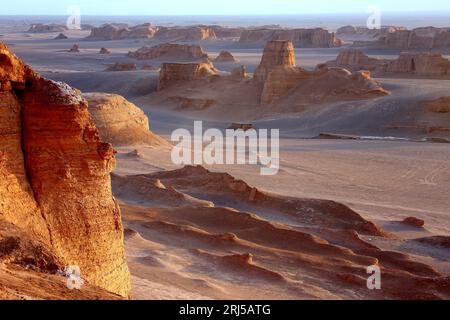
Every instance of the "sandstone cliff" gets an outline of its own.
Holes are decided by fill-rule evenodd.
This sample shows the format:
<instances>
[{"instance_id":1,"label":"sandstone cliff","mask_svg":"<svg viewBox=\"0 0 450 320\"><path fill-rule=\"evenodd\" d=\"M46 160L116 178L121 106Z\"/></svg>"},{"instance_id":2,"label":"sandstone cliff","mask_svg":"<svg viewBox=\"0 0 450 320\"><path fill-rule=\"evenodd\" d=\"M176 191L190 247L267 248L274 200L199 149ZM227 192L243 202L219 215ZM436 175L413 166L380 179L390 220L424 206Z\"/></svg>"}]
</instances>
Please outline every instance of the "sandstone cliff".
<instances>
[{"instance_id":1,"label":"sandstone cliff","mask_svg":"<svg viewBox=\"0 0 450 320\"><path fill-rule=\"evenodd\" d=\"M216 35L213 29L207 26L188 26L186 27L160 27L156 33L154 37L161 41L188 41L211 40L216 39Z\"/></svg>"},{"instance_id":2,"label":"sandstone cliff","mask_svg":"<svg viewBox=\"0 0 450 320\"><path fill-rule=\"evenodd\" d=\"M127 146L144 144L154 146L169 145L165 140L150 131L149 120L142 110L119 95L103 93L84 93L83 96L88 102L89 106L89 111L99 131L100 137L103 141L108 141L115 146Z\"/></svg>"},{"instance_id":3,"label":"sandstone cliff","mask_svg":"<svg viewBox=\"0 0 450 320\"><path fill-rule=\"evenodd\" d=\"M174 63L164 63L161 68L160 75L158 90L161 90L178 83L182 83L188 81L203 79L207 79L218 74L217 71L212 64L208 63L192 63L188 64Z\"/></svg>"},{"instance_id":4,"label":"sandstone cliff","mask_svg":"<svg viewBox=\"0 0 450 320\"><path fill-rule=\"evenodd\" d=\"M450 60L445 58L441 55L436 53L408 53L410 52L401 53L397 59L391 60L371 58L359 50L353 49L347 49L340 53L336 60L327 62L323 65L330 67L342 67L353 71L366 70L372 71L377 76L386 76L427 77L446 78L450 76Z\"/></svg>"},{"instance_id":5,"label":"sandstone cliff","mask_svg":"<svg viewBox=\"0 0 450 320\"><path fill-rule=\"evenodd\" d=\"M31 25L28 31L28 32L33 33L45 33L64 32L68 30L69 29L65 26L56 24L34 24L32 25Z\"/></svg>"},{"instance_id":6,"label":"sandstone cliff","mask_svg":"<svg viewBox=\"0 0 450 320\"><path fill-rule=\"evenodd\" d=\"M427 102L425 105L427 109L428 110L435 113L450 113L450 97L448 96L446 97L442 97L436 100Z\"/></svg>"},{"instance_id":7,"label":"sandstone cliff","mask_svg":"<svg viewBox=\"0 0 450 320\"><path fill-rule=\"evenodd\" d=\"M321 28L311 29L266 29L263 28L259 29L248 29L243 31L239 41L240 44L264 44L268 41L277 40L289 40L299 47L308 47L327 48L336 47L341 45L341 41L336 38L335 34Z\"/></svg>"},{"instance_id":8,"label":"sandstone cliff","mask_svg":"<svg viewBox=\"0 0 450 320\"><path fill-rule=\"evenodd\" d=\"M125 24L106 24L100 27L94 28L91 30L91 34L85 40L118 40L125 39L148 38L152 38L155 34L157 32L157 28L149 23L144 24L131 27Z\"/></svg>"},{"instance_id":9,"label":"sandstone cliff","mask_svg":"<svg viewBox=\"0 0 450 320\"><path fill-rule=\"evenodd\" d=\"M90 283L126 297L130 289L130 278L124 255L123 232L120 210L112 195L109 175L115 164L114 150L110 144L101 142L96 128L89 114L87 104L79 92L64 84L47 80L36 74L0 43L0 185L0 219L14 225L48 246L64 266L77 265L81 268L82 276Z\"/></svg>"},{"instance_id":10,"label":"sandstone cliff","mask_svg":"<svg viewBox=\"0 0 450 320\"><path fill-rule=\"evenodd\" d=\"M201 46L197 45L179 44L169 43L165 43L152 47L143 47L136 51L128 53L128 56L140 60L163 59L177 60L181 61L190 60L208 59L208 55L204 52Z\"/></svg>"}]
</instances>

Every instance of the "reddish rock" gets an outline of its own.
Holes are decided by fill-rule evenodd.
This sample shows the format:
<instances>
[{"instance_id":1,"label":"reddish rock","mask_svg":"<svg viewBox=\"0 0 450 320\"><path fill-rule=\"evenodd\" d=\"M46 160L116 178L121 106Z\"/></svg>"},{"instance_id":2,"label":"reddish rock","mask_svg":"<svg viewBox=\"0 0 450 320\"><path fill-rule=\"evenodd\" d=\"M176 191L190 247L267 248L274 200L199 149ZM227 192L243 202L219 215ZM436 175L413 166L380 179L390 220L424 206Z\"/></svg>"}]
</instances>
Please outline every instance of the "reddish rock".
<instances>
[{"instance_id":1,"label":"reddish rock","mask_svg":"<svg viewBox=\"0 0 450 320\"><path fill-rule=\"evenodd\" d=\"M54 255L65 265L76 265L81 268L82 276L90 283L126 297L130 290L130 278L124 255L123 237L120 210L112 195L109 175L115 164L114 154L111 147L101 142L96 128L89 115L87 104L78 91L65 84L44 79L36 74L13 55L4 45L0 43L0 80L2 89L0 103L0 221L11 223L50 247Z\"/></svg>"},{"instance_id":2,"label":"reddish rock","mask_svg":"<svg viewBox=\"0 0 450 320\"><path fill-rule=\"evenodd\" d=\"M157 28L149 23L139 25L130 28L127 24L106 24L100 27L92 28L91 33L85 40L92 40L96 41L105 40L137 39L138 38L151 38L156 34Z\"/></svg>"},{"instance_id":3,"label":"reddish rock","mask_svg":"<svg viewBox=\"0 0 450 320\"><path fill-rule=\"evenodd\" d=\"M169 43L165 43L152 47L143 47L138 50L134 52L129 52L127 56L140 60L163 59L184 60L189 60L208 59L208 55L204 52L201 46L197 45L177 44Z\"/></svg>"},{"instance_id":4,"label":"reddish rock","mask_svg":"<svg viewBox=\"0 0 450 320\"><path fill-rule=\"evenodd\" d=\"M112 65L105 70L106 71L132 71L137 70L137 65L132 63L117 63L113 65Z\"/></svg>"},{"instance_id":5,"label":"reddish rock","mask_svg":"<svg viewBox=\"0 0 450 320\"><path fill-rule=\"evenodd\" d=\"M270 41L266 44L261 61L254 74L254 80L260 82L264 82L267 78L268 74L275 68L280 66L285 67L295 67L296 64L295 59L295 54L294 47L292 41L285 41L278 40L274 41Z\"/></svg>"},{"instance_id":6,"label":"reddish rock","mask_svg":"<svg viewBox=\"0 0 450 320\"><path fill-rule=\"evenodd\" d=\"M404 219L403 222L405 224L419 228L420 228L424 227L425 223L425 221L424 220L413 217L408 217Z\"/></svg>"},{"instance_id":7,"label":"reddish rock","mask_svg":"<svg viewBox=\"0 0 450 320\"><path fill-rule=\"evenodd\" d=\"M218 56L214 59L214 62L219 62L232 63L236 63L237 61L231 53L227 51L221 51Z\"/></svg>"},{"instance_id":8,"label":"reddish rock","mask_svg":"<svg viewBox=\"0 0 450 320\"><path fill-rule=\"evenodd\" d=\"M217 71L212 64L208 63L191 63L187 64L175 63L164 63L161 68L160 75L158 90L161 90L178 83L181 83L189 81L203 79L207 79L218 74Z\"/></svg>"},{"instance_id":9,"label":"reddish rock","mask_svg":"<svg viewBox=\"0 0 450 320\"><path fill-rule=\"evenodd\" d=\"M216 35L213 29L207 26L190 26L186 27L169 27L171 28L163 27L159 28L155 35L158 40L167 41L192 41L207 40L216 39Z\"/></svg>"},{"instance_id":10,"label":"reddish rock","mask_svg":"<svg viewBox=\"0 0 450 320\"><path fill-rule=\"evenodd\" d=\"M102 47L99 52L99 54L111 54L111 51L109 49Z\"/></svg>"}]
</instances>

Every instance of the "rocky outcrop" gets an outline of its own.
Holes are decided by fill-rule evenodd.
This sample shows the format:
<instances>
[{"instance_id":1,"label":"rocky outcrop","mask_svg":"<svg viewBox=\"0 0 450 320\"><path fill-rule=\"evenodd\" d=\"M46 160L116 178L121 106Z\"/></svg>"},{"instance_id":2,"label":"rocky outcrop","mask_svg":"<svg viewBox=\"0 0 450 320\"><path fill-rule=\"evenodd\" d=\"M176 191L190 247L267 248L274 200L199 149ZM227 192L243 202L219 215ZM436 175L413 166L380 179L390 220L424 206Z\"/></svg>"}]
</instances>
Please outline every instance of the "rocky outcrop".
<instances>
[{"instance_id":1,"label":"rocky outcrop","mask_svg":"<svg viewBox=\"0 0 450 320\"><path fill-rule=\"evenodd\" d=\"M99 54L111 54L111 51L109 49L102 47L99 52Z\"/></svg>"},{"instance_id":2,"label":"rocky outcrop","mask_svg":"<svg viewBox=\"0 0 450 320\"><path fill-rule=\"evenodd\" d=\"M186 64L178 63L164 63L161 68L159 81L158 90L161 90L173 85L179 83L196 80L205 79L218 75L217 71L212 64L208 63L190 63Z\"/></svg>"},{"instance_id":3,"label":"rocky outcrop","mask_svg":"<svg viewBox=\"0 0 450 320\"><path fill-rule=\"evenodd\" d=\"M183 61L197 60L201 60L208 59L208 55L204 52L201 46L197 45L179 44L169 43L165 43L152 47L147 47L145 46L136 51L128 53L128 56L135 59L142 60L161 59Z\"/></svg>"},{"instance_id":4,"label":"rocky outcrop","mask_svg":"<svg viewBox=\"0 0 450 320\"><path fill-rule=\"evenodd\" d=\"M149 120L142 110L119 95L103 93L84 93L83 97L88 101L89 111L99 131L100 137L103 141L108 141L115 146L121 146L140 145L142 144L155 146L168 145L166 141L150 131Z\"/></svg>"},{"instance_id":5,"label":"rocky outcrop","mask_svg":"<svg viewBox=\"0 0 450 320\"><path fill-rule=\"evenodd\" d=\"M363 44L379 47L389 48L403 50L409 50L413 51L418 50L446 49L450 48L450 28L423 27L410 30L403 29L395 30L387 33L376 41L369 42Z\"/></svg>"},{"instance_id":6,"label":"rocky outcrop","mask_svg":"<svg viewBox=\"0 0 450 320\"><path fill-rule=\"evenodd\" d=\"M79 45L78 44L74 44L71 48L71 49L68 50L68 52L73 53L79 53L80 51Z\"/></svg>"},{"instance_id":7,"label":"rocky outcrop","mask_svg":"<svg viewBox=\"0 0 450 320\"><path fill-rule=\"evenodd\" d=\"M241 35L244 30L244 28L240 27L225 27L216 25L209 26L209 28L213 30L218 40L219 39L239 39Z\"/></svg>"},{"instance_id":8,"label":"rocky outcrop","mask_svg":"<svg viewBox=\"0 0 450 320\"><path fill-rule=\"evenodd\" d=\"M66 34L61 33L56 37L55 36L54 40L64 40L69 38L65 35Z\"/></svg>"},{"instance_id":9,"label":"rocky outcrop","mask_svg":"<svg viewBox=\"0 0 450 320\"><path fill-rule=\"evenodd\" d=\"M243 64L242 66L235 68L231 71L231 77L238 79L246 79L247 77L247 73L246 68Z\"/></svg>"},{"instance_id":10,"label":"rocky outcrop","mask_svg":"<svg viewBox=\"0 0 450 320\"><path fill-rule=\"evenodd\" d=\"M339 39L346 40L359 40L372 41L377 40L386 35L392 33L403 30L407 30L403 27L393 26L383 26L378 29L370 29L366 27L354 26L349 25L340 28L337 30L336 35Z\"/></svg>"},{"instance_id":11,"label":"rocky outcrop","mask_svg":"<svg viewBox=\"0 0 450 320\"><path fill-rule=\"evenodd\" d=\"M289 40L299 47L308 47L327 48L336 47L342 45L341 41L336 38L335 34L321 28L314 29L248 29L243 31L239 43L242 44L264 44L269 41L276 40Z\"/></svg>"},{"instance_id":12,"label":"rocky outcrop","mask_svg":"<svg viewBox=\"0 0 450 320\"><path fill-rule=\"evenodd\" d=\"M295 59L295 54L294 47L292 41L288 40L274 40L267 43L264 50L261 62L254 73L254 80L258 82L264 82L267 78L268 74L275 68L280 66L285 67L295 67L296 64Z\"/></svg>"},{"instance_id":13,"label":"rocky outcrop","mask_svg":"<svg viewBox=\"0 0 450 320\"><path fill-rule=\"evenodd\" d=\"M351 48L342 51L334 61L325 62L325 66L330 67L338 67L347 69L351 71L355 71L364 70L374 71L378 68L382 68L382 66L388 61L374 58L371 58L360 50Z\"/></svg>"},{"instance_id":14,"label":"rocky outcrop","mask_svg":"<svg viewBox=\"0 0 450 320\"><path fill-rule=\"evenodd\" d=\"M190 41L211 40L216 39L216 35L213 29L207 26L189 26L187 27L160 27L156 33L155 38L161 41Z\"/></svg>"},{"instance_id":15,"label":"rocky outcrop","mask_svg":"<svg viewBox=\"0 0 450 320\"><path fill-rule=\"evenodd\" d=\"M52 252L64 266L79 265L83 278L92 284L127 297L130 290L130 278L124 255L123 231L119 206L112 196L109 175L115 164L114 150L110 144L101 142L96 128L89 114L87 104L79 92L65 84L47 80L36 74L9 51L7 47L0 43L0 132L0 220L11 223L51 248Z\"/></svg>"},{"instance_id":16,"label":"rocky outcrop","mask_svg":"<svg viewBox=\"0 0 450 320\"><path fill-rule=\"evenodd\" d=\"M137 70L137 65L132 63L115 63L107 68L105 71L121 72L122 71L133 71Z\"/></svg>"},{"instance_id":17,"label":"rocky outcrop","mask_svg":"<svg viewBox=\"0 0 450 320\"><path fill-rule=\"evenodd\" d=\"M64 32L68 30L67 26L55 24L32 24L27 32L34 33L49 33Z\"/></svg>"},{"instance_id":18,"label":"rocky outcrop","mask_svg":"<svg viewBox=\"0 0 450 320\"><path fill-rule=\"evenodd\" d=\"M115 40L128 39L147 38L151 38L156 34L157 28L149 23L144 24L131 27L125 24L106 24L100 27L94 28L91 30L91 34L85 40Z\"/></svg>"},{"instance_id":19,"label":"rocky outcrop","mask_svg":"<svg viewBox=\"0 0 450 320\"><path fill-rule=\"evenodd\" d=\"M425 223L425 221L421 219L419 219L415 217L407 217L402 221L403 223L417 228L421 228L424 227Z\"/></svg>"},{"instance_id":20,"label":"rocky outcrop","mask_svg":"<svg viewBox=\"0 0 450 320\"><path fill-rule=\"evenodd\" d=\"M398 59L394 60L390 60L371 58L358 49L347 49L340 53L336 60L327 62L324 66L333 67L342 67L353 71L364 70L372 71L377 76L402 75L407 76L430 77L447 78L450 74L450 60L443 57L439 54L435 53L401 53Z\"/></svg>"},{"instance_id":21,"label":"rocky outcrop","mask_svg":"<svg viewBox=\"0 0 450 320\"><path fill-rule=\"evenodd\" d=\"M450 97L442 97L438 99L433 101L427 102L425 105L427 109L428 110L435 113L450 113Z\"/></svg>"},{"instance_id":22,"label":"rocky outcrop","mask_svg":"<svg viewBox=\"0 0 450 320\"><path fill-rule=\"evenodd\" d=\"M450 76L450 59L443 58L441 54L431 53L401 53L398 59L391 61L384 67L383 71L390 73L406 73L418 76L437 76L439 77Z\"/></svg>"},{"instance_id":23,"label":"rocky outcrop","mask_svg":"<svg viewBox=\"0 0 450 320\"><path fill-rule=\"evenodd\" d=\"M231 53L227 51L221 51L218 56L214 59L214 62L225 63L236 63L237 61Z\"/></svg>"}]
</instances>

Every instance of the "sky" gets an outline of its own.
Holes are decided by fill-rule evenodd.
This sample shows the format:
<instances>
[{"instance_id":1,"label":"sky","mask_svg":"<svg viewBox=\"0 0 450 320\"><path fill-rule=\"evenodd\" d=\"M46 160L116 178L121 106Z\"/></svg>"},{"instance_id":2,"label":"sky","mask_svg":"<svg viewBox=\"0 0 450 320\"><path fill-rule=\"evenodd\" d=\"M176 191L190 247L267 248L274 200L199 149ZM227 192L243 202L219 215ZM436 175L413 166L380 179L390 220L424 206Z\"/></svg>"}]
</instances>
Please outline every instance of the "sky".
<instances>
[{"instance_id":1,"label":"sky","mask_svg":"<svg viewBox=\"0 0 450 320\"><path fill-rule=\"evenodd\" d=\"M441 12L446 11L450 12L450 0L444 0L324 0L42 0L38 1L34 0L0 0L0 15L67 15L71 6L76 6L80 8L81 14L90 15L137 15L141 16L148 15L253 15L288 14L307 14L324 13L328 14L355 13L365 14L371 5L379 7L382 12L429 11Z\"/></svg>"}]
</instances>

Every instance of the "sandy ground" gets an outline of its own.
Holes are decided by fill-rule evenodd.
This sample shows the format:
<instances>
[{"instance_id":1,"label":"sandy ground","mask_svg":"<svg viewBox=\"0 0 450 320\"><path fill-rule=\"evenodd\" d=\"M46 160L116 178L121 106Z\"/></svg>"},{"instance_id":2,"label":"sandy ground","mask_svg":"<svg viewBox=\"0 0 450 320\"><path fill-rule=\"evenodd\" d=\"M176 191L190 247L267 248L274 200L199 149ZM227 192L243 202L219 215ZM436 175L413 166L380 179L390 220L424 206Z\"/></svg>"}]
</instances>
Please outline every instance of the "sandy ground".
<instances>
[{"instance_id":1,"label":"sandy ground","mask_svg":"<svg viewBox=\"0 0 450 320\"><path fill-rule=\"evenodd\" d=\"M273 177L260 177L258 166L210 166L211 171L226 172L263 192L273 193L285 197L328 199L347 205L367 220L375 223L393 236L386 237L358 232L358 237L350 236L342 226L324 224L318 230L298 217L294 218L279 208L271 210L251 206L235 197L215 197L187 183L162 180L167 190L159 202L150 197L160 185L156 182L140 185L142 190L129 189L130 195L121 190L118 197L122 203L126 233L127 255L133 277L133 296L138 299L252 299L356 299L385 297L366 291L364 277L364 266L373 261L373 246L388 252L387 257L378 258L392 277L389 283L397 288L398 282L413 286L410 292L415 292L425 278L438 274L450 276L450 258L447 247L419 243L416 239L435 235L450 236L450 196L450 149L449 144L422 143L407 141L310 140L305 138L325 132L380 136L396 136L416 139L426 135L418 129L399 130L387 127L416 125L423 122L449 124L448 116L438 118L424 112L421 102L448 94L450 81L415 79L379 79L393 94L376 100L331 104L309 108L302 113L261 115L255 123L258 128L281 128L281 166L279 174ZM236 109L213 111L205 113L176 113L148 103L148 97L156 88L158 73L140 70L135 72L103 72L108 65L117 62L137 62L124 56L129 51L155 42L144 40L86 42L82 40L87 32L72 32L69 40L54 41L56 34L30 35L19 33L3 34L2 39L22 58L49 78L65 81L86 92L99 91L123 94L149 114L152 131L167 138L175 128L191 128L194 120L205 119L205 126L225 129L231 121L247 120L245 112ZM119 148L117 174L126 175L157 173L180 168L171 162L169 149L157 149L144 146ZM238 48L235 43L201 43L212 57L226 47L252 72L258 63L263 50ZM310 70L319 63L334 59L341 49L299 49L297 53L298 64ZM319 238L302 247L286 236L286 229L296 235L313 234ZM398 221L412 215L425 220L425 228L408 227ZM64 52L75 43L79 43L82 51L79 55ZM264 238L266 227L279 223L272 237ZM386 298L406 298L391 288L387 288ZM100 56L97 52L102 46L112 50L112 55ZM323 241L329 242L331 252L340 252L338 257L320 247ZM395 58L399 53L373 52L373 55ZM236 64L217 64L219 69L229 72ZM430 297L428 287L423 284L423 298ZM139 156L129 156L129 151L139 150ZM356 251L355 255L337 248ZM217 220L208 223L211 216L217 216ZM241 225L231 224L245 218ZM258 230L256 237L250 230ZM400 257L390 251L401 252ZM447 292L436 290L445 296Z\"/></svg>"}]
</instances>

